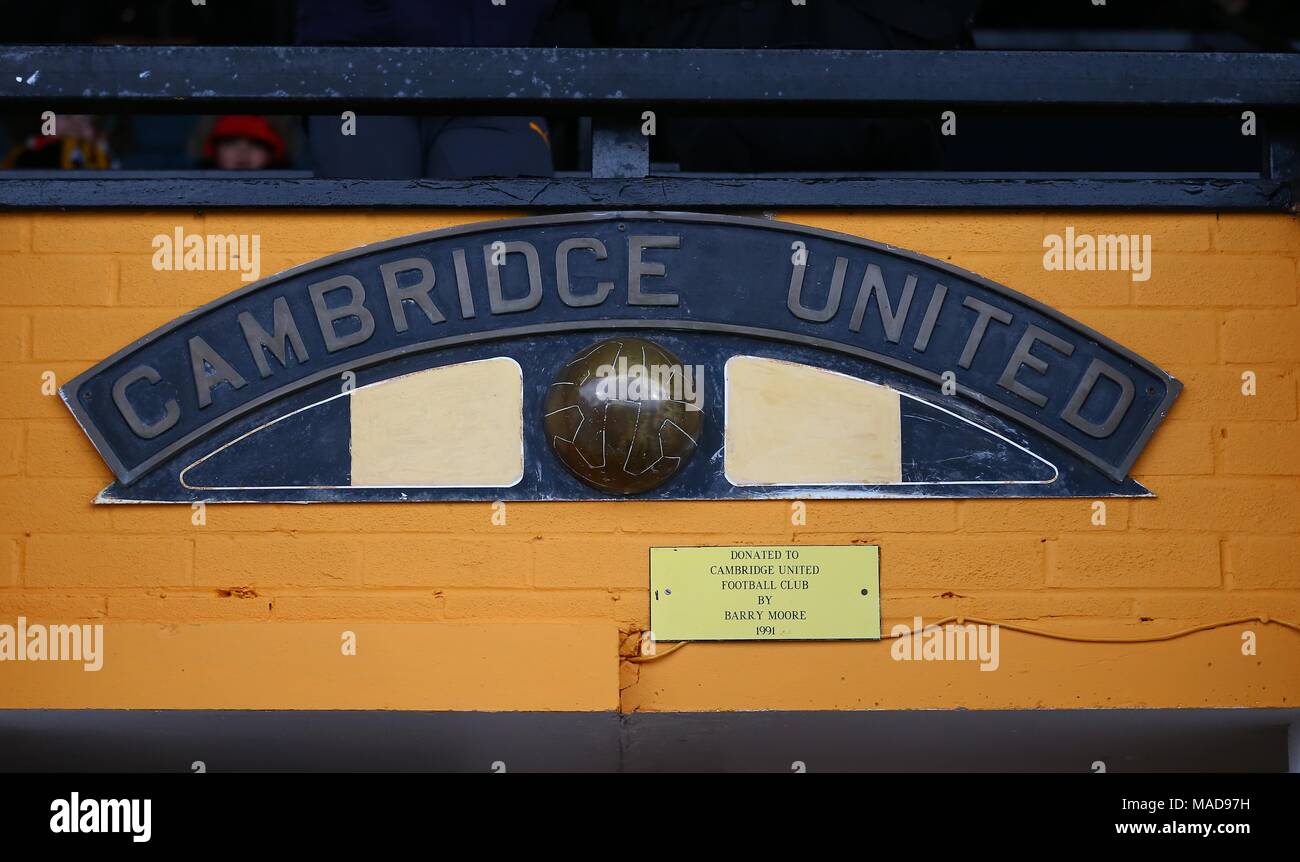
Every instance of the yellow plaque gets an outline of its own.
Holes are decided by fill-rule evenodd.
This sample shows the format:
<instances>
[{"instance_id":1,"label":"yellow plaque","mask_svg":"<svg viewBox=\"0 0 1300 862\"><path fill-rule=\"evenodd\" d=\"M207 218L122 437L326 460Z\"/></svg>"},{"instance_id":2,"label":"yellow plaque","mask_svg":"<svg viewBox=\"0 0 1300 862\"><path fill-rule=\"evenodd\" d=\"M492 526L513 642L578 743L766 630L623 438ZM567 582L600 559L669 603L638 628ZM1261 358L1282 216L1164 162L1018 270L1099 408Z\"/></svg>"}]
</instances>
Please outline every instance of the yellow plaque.
<instances>
[{"instance_id":1,"label":"yellow plaque","mask_svg":"<svg viewBox=\"0 0 1300 862\"><path fill-rule=\"evenodd\" d=\"M650 549L651 627L655 641L880 639L879 546L771 546L731 547L663 547Z\"/></svg>"}]
</instances>

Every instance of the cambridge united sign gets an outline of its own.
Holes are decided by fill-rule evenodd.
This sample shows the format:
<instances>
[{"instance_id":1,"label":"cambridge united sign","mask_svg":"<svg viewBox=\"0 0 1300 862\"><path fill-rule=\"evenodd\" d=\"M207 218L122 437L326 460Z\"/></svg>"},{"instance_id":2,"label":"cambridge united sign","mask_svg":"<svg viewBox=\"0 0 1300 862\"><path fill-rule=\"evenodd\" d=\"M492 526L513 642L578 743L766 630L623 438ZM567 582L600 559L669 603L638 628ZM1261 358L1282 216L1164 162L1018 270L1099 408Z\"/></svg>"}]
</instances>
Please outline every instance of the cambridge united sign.
<instances>
[{"instance_id":1,"label":"cambridge united sign","mask_svg":"<svg viewBox=\"0 0 1300 862\"><path fill-rule=\"evenodd\" d=\"M1000 285L943 263L857 238L774 221L704 214L620 212L528 218L462 227L378 243L279 273L206 305L139 340L68 383L61 395L117 477L100 501L245 501L797 498L1146 495L1127 472L1181 389L1168 374L1098 333Z\"/></svg>"}]
</instances>

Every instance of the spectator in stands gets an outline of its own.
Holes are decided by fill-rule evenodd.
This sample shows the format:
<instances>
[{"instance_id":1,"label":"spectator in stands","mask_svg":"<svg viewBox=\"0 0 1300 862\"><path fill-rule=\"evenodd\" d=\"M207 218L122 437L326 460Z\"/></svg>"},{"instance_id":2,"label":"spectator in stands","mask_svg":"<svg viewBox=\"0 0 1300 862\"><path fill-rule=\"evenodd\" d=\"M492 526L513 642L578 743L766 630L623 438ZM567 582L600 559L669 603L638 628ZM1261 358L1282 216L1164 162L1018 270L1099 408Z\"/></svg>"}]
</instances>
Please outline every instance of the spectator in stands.
<instances>
[{"instance_id":1,"label":"spectator in stands","mask_svg":"<svg viewBox=\"0 0 1300 862\"><path fill-rule=\"evenodd\" d=\"M541 117L474 116L357 116L354 135L343 135L343 120L337 115L308 118L309 144L318 176L350 178L462 178L496 176L551 176L553 169L547 125ZM510 0L500 5L482 0L313 0L298 5L296 42L308 45L434 46L457 47L516 47L530 45L536 28L554 4L554 0Z\"/></svg>"},{"instance_id":2,"label":"spectator in stands","mask_svg":"<svg viewBox=\"0 0 1300 862\"><path fill-rule=\"evenodd\" d=\"M90 115L55 115L53 120L55 135L33 134L12 149L0 165L3 169L107 169L116 167L115 160L111 154L106 135L97 127L96 118Z\"/></svg>"},{"instance_id":3,"label":"spectator in stands","mask_svg":"<svg viewBox=\"0 0 1300 862\"><path fill-rule=\"evenodd\" d=\"M264 117L249 115L229 115L218 118L203 143L203 167L226 171L271 169L284 166L286 159L286 146L284 140Z\"/></svg>"}]
</instances>

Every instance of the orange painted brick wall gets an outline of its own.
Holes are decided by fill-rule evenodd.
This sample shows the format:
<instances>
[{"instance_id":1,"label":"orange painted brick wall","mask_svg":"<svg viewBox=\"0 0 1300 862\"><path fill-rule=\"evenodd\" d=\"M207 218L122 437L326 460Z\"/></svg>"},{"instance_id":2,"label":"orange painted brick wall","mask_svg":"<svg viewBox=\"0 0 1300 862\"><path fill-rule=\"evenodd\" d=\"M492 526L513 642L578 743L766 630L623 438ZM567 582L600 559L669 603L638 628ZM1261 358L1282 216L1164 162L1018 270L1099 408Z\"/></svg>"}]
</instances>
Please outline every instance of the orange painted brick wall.
<instances>
[{"instance_id":1,"label":"orange painted brick wall","mask_svg":"<svg viewBox=\"0 0 1300 862\"><path fill-rule=\"evenodd\" d=\"M242 284L236 274L153 272L151 237L172 231L261 234L262 275L360 244L507 213L102 213L0 214L0 622L103 622L108 649L103 670L90 674L69 663L0 663L0 708L39 707L607 710L1293 706L1300 702L1300 634L1270 625L1236 626L1140 645L1075 643L1004 631L999 671L987 673L968 662L894 662L888 643L693 644L651 663L622 662L647 624L647 547L664 544L873 543L881 545L884 624L962 613L1075 635L1142 637L1235 617L1263 615L1300 622L1300 306L1296 306L1300 223L1278 215L999 213L789 213L780 217L897 245L963 266L1060 309L1161 365L1187 387L1133 472L1160 497L1109 502L1106 526L1092 526L1090 501L816 501L808 504L806 525L792 526L790 502L509 504L506 525L493 527L488 504L210 506L200 527L185 506L92 506L110 475L58 397L42 394L42 375L50 371L60 384L156 326ZM1042 238L1069 225L1079 233L1151 233L1152 278L1134 283L1126 272L1045 272ZM1244 629L1258 633L1257 655L1241 654ZM342 632L357 635L357 656L342 656ZM1257 395L1241 394L1243 371L1257 375Z\"/></svg>"}]
</instances>

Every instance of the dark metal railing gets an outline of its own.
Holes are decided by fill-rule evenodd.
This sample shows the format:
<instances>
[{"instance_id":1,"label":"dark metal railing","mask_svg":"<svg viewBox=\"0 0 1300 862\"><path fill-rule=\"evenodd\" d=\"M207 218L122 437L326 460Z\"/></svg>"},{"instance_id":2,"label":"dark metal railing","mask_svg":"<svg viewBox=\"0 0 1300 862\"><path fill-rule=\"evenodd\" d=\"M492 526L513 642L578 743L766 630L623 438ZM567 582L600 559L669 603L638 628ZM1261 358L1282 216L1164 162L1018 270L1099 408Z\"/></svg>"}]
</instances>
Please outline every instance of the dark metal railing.
<instances>
[{"instance_id":1,"label":"dark metal railing","mask_svg":"<svg viewBox=\"0 0 1300 862\"><path fill-rule=\"evenodd\" d=\"M1293 208L1300 92L1300 55L1228 53L1005 52L412 48L0 46L0 99L10 113L44 111L213 113L234 110L274 113L501 113L591 117L591 175L533 179L465 180L332 180L294 177L237 179L185 176L0 175L0 207L206 206L330 206L681 207L1117 207L1288 210ZM1257 112L1259 171L1175 176L1151 173L970 174L931 172L821 176L705 176L651 172L648 139L639 133L643 111L736 116L925 112L991 107L1030 114L1060 109L1119 113Z\"/></svg>"}]
</instances>

